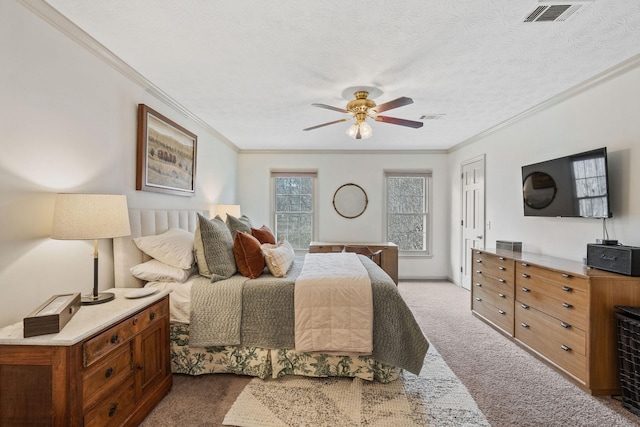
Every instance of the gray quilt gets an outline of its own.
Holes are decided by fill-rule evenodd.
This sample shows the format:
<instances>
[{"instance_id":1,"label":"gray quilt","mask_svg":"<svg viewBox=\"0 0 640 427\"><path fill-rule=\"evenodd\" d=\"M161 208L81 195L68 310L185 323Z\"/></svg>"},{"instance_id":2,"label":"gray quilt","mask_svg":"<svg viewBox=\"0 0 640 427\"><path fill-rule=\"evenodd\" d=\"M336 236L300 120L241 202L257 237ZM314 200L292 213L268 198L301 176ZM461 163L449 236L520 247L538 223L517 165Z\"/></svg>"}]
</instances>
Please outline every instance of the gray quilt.
<instances>
[{"instance_id":1,"label":"gray quilt","mask_svg":"<svg viewBox=\"0 0 640 427\"><path fill-rule=\"evenodd\" d=\"M190 339L190 345L197 347L232 345L278 349L295 349L294 326L294 284L304 261L304 256L297 256L286 278L277 278L265 273L257 279L249 279L239 276L213 283L197 283L192 287ZM390 277L367 257L359 256L371 278L374 306L373 345L372 357L380 362L405 369L416 374L420 372L429 344L411 312Z\"/></svg>"}]
</instances>

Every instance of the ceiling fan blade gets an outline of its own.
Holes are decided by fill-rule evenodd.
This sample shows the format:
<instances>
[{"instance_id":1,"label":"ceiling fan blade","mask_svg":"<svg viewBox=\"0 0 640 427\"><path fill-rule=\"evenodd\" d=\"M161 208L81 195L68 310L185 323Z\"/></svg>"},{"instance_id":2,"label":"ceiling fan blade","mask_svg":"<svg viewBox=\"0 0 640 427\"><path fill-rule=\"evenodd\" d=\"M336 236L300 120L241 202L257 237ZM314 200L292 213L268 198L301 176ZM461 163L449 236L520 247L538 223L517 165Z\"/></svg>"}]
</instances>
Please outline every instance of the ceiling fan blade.
<instances>
[{"instance_id":1,"label":"ceiling fan blade","mask_svg":"<svg viewBox=\"0 0 640 427\"><path fill-rule=\"evenodd\" d=\"M307 131L312 130L329 125L338 123L346 121L352 119L350 118L343 118L345 119L341 119L325 123L307 128L303 129L303 131Z\"/></svg>"},{"instance_id":2,"label":"ceiling fan blade","mask_svg":"<svg viewBox=\"0 0 640 427\"><path fill-rule=\"evenodd\" d=\"M397 118L385 116L376 116L374 120L380 122L393 124L415 128L419 128L423 126L423 123L421 122L409 120Z\"/></svg>"},{"instance_id":3,"label":"ceiling fan blade","mask_svg":"<svg viewBox=\"0 0 640 427\"><path fill-rule=\"evenodd\" d=\"M345 109L340 108L331 106L329 105L318 103L313 103L312 106L314 106L322 108L340 112L345 113L349 113L349 111Z\"/></svg>"},{"instance_id":4,"label":"ceiling fan blade","mask_svg":"<svg viewBox=\"0 0 640 427\"><path fill-rule=\"evenodd\" d=\"M373 108L378 113L396 108L414 103L412 99L407 97L401 97L396 99L379 105Z\"/></svg>"}]
</instances>

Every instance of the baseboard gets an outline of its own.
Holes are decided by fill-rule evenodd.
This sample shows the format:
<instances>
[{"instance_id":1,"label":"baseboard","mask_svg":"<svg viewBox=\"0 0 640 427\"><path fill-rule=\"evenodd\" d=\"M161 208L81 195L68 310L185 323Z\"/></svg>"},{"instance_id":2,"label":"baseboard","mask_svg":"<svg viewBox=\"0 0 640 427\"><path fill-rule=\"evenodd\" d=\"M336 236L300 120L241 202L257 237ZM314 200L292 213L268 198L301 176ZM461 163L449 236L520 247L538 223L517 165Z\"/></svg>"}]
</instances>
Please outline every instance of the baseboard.
<instances>
[{"instance_id":1,"label":"baseboard","mask_svg":"<svg viewBox=\"0 0 640 427\"><path fill-rule=\"evenodd\" d=\"M399 277L398 281L401 282L440 282L444 281L453 282L451 278L445 277Z\"/></svg>"}]
</instances>

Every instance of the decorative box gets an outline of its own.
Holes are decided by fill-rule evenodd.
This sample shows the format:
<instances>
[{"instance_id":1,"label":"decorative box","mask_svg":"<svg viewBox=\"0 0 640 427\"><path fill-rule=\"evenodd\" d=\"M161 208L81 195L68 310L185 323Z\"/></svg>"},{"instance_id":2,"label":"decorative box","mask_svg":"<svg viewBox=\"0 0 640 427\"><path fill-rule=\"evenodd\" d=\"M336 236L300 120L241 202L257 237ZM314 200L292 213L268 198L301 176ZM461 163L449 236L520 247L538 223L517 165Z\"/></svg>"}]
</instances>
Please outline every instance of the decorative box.
<instances>
[{"instance_id":1,"label":"decorative box","mask_svg":"<svg viewBox=\"0 0 640 427\"><path fill-rule=\"evenodd\" d=\"M41 335L56 333L60 332L81 306L81 300L80 293L67 294L55 295L50 298L23 319L24 338Z\"/></svg>"},{"instance_id":2,"label":"decorative box","mask_svg":"<svg viewBox=\"0 0 640 427\"><path fill-rule=\"evenodd\" d=\"M496 249L499 250L505 250L515 252L522 252L522 242L508 241L497 240L496 243Z\"/></svg>"}]
</instances>

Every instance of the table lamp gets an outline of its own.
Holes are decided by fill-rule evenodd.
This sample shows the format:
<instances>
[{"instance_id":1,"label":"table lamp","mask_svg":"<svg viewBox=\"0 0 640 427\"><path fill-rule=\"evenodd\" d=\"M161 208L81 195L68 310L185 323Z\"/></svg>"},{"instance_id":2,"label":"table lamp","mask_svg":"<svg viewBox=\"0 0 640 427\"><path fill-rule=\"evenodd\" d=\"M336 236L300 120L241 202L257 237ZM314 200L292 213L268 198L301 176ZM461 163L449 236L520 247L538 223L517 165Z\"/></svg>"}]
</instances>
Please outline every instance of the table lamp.
<instances>
[{"instance_id":1,"label":"table lamp","mask_svg":"<svg viewBox=\"0 0 640 427\"><path fill-rule=\"evenodd\" d=\"M240 210L240 205L218 204L215 208L214 212L214 216L220 216L223 221L227 221L226 220L227 215L230 215L238 219L241 215Z\"/></svg>"},{"instance_id":2,"label":"table lamp","mask_svg":"<svg viewBox=\"0 0 640 427\"><path fill-rule=\"evenodd\" d=\"M122 195L98 194L56 194L51 238L61 240L94 240L94 281L92 294L82 296L82 304L87 305L103 303L115 299L114 293L98 293L98 239L118 237L130 235L130 228L126 196Z\"/></svg>"}]
</instances>

